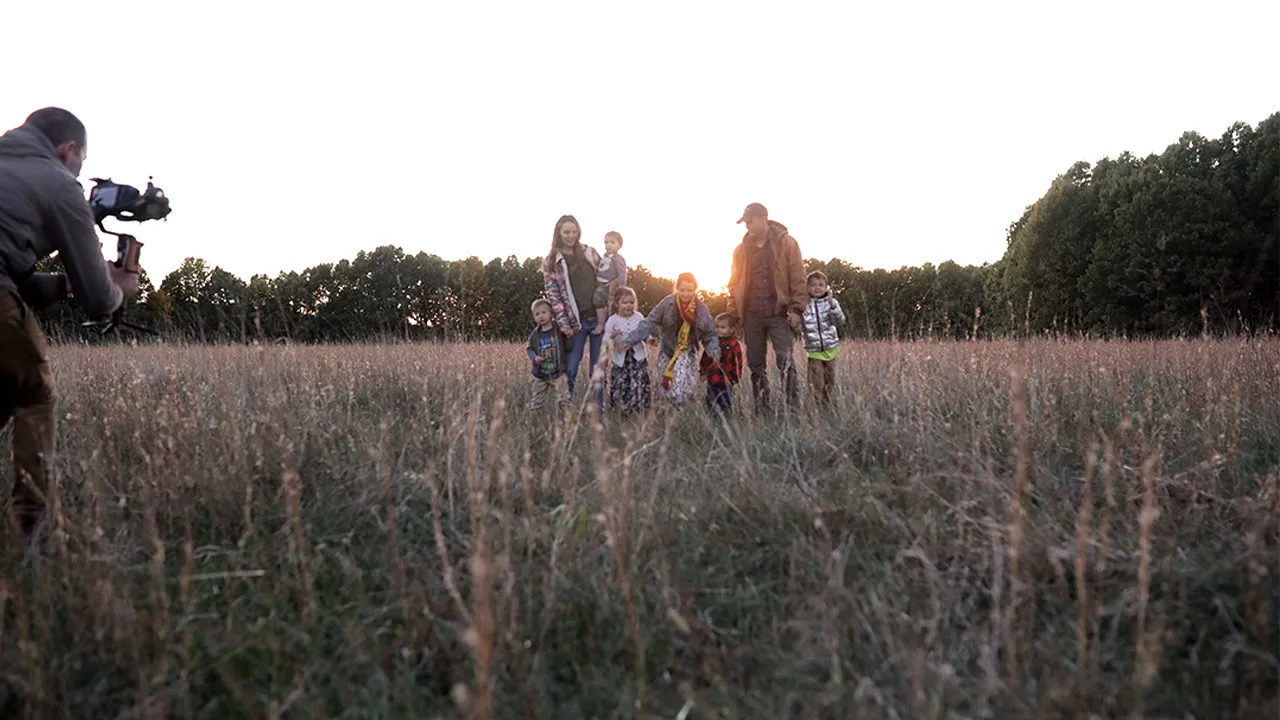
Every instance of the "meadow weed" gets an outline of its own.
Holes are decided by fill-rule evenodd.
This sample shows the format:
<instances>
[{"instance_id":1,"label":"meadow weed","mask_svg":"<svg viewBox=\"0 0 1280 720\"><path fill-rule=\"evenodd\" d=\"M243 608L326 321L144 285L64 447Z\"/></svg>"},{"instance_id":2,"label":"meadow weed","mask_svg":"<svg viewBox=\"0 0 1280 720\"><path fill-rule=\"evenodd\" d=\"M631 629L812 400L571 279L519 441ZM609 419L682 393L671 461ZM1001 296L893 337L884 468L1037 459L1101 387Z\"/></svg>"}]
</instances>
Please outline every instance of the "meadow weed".
<instances>
[{"instance_id":1,"label":"meadow weed","mask_svg":"<svg viewBox=\"0 0 1280 720\"><path fill-rule=\"evenodd\" d=\"M7 717L817 718L878 717L1276 717L1279 667L1280 343L1270 340L1135 341L847 342L831 409L756 417L744 381L730 422L710 420L700 403L624 419L576 404L577 419L561 424L527 413L521 346L410 345L55 348L52 359L59 396L59 487L38 553L7 545L0 571L0 713Z\"/></svg>"}]
</instances>

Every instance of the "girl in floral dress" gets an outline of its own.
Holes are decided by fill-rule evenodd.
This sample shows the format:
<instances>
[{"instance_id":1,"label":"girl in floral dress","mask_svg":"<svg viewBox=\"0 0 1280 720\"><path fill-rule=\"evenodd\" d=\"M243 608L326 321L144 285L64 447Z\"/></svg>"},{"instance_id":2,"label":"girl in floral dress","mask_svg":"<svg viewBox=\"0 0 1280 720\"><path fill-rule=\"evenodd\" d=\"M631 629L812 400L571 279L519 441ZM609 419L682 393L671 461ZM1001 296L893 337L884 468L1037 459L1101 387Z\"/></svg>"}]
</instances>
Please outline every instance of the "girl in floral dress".
<instances>
[{"instance_id":1,"label":"girl in floral dress","mask_svg":"<svg viewBox=\"0 0 1280 720\"><path fill-rule=\"evenodd\" d=\"M615 338L615 351L625 352L628 348L642 343L655 333L661 337L661 349L657 364L659 374L657 394L675 405L681 405L695 395L698 379L700 346L713 359L719 360L719 343L712 316L704 302L697 297L697 282L691 273L682 273L677 279L673 293L658 303L634 330Z\"/></svg>"},{"instance_id":2,"label":"girl in floral dress","mask_svg":"<svg viewBox=\"0 0 1280 720\"><path fill-rule=\"evenodd\" d=\"M640 343L621 351L615 346L611 354L611 368L609 376L609 403L611 408L621 410L623 416L650 407L651 389L648 363L644 344ZM637 297L633 288L623 286L615 291L612 300L617 312L609 317L605 325L605 337L611 341L636 329L645 318L636 311Z\"/></svg>"}]
</instances>

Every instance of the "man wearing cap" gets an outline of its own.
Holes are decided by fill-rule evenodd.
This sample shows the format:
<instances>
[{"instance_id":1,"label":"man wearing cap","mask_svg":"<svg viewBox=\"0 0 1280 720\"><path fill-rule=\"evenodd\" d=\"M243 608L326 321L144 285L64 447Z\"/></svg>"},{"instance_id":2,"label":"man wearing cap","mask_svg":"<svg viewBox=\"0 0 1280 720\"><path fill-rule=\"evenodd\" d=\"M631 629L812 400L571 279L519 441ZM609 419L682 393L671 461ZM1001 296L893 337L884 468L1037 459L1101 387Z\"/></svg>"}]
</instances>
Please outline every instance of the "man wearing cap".
<instances>
[{"instance_id":1,"label":"man wearing cap","mask_svg":"<svg viewBox=\"0 0 1280 720\"><path fill-rule=\"evenodd\" d=\"M783 224L769 219L766 208L757 202L746 207L738 223L746 225L747 230L742 241L734 250L728 287L731 298L730 311L736 314L743 329L746 346L746 360L751 372L752 389L757 411L768 409L771 401L767 365L767 344L772 342L780 378L785 388L788 405L796 406L799 396L794 357L794 343L801 326L803 310L807 301L807 287L804 263L799 246Z\"/></svg>"}]
</instances>

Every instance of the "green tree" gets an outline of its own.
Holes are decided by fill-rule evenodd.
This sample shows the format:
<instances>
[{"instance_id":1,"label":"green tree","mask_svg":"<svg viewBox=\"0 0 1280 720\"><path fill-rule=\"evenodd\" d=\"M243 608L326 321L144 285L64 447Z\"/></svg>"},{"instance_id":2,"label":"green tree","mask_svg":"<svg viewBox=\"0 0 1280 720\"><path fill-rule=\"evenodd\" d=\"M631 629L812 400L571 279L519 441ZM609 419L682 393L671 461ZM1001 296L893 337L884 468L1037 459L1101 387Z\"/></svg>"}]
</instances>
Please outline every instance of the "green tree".
<instances>
[{"instance_id":1,"label":"green tree","mask_svg":"<svg viewBox=\"0 0 1280 720\"><path fill-rule=\"evenodd\" d=\"M1088 163L1078 162L1053 182L1044 196L1033 205L1011 232L1004 271L1005 295L1024 301L1030 297L1030 306L1023 306L1023 318L1032 330L1077 328L1082 324L1087 304L1080 281L1088 269L1097 235L1097 202Z\"/></svg>"}]
</instances>

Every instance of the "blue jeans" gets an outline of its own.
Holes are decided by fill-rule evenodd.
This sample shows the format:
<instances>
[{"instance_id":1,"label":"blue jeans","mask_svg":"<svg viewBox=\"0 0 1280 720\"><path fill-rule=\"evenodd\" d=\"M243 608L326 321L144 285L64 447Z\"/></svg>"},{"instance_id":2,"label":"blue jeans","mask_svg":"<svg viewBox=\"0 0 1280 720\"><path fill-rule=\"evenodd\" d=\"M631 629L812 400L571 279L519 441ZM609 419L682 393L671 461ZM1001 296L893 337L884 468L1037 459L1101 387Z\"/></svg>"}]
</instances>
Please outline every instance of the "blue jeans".
<instances>
[{"instance_id":1,"label":"blue jeans","mask_svg":"<svg viewBox=\"0 0 1280 720\"><path fill-rule=\"evenodd\" d=\"M594 369L599 358L603 335L595 335L590 332L596 328L598 321L597 317L593 314L588 317L581 319L581 327L574 337L572 350L567 354L568 389L571 397L573 395L585 349L588 343L590 348L587 382L590 383L591 373ZM599 405L603 404L603 382L596 394L595 402Z\"/></svg>"},{"instance_id":2,"label":"blue jeans","mask_svg":"<svg viewBox=\"0 0 1280 720\"><path fill-rule=\"evenodd\" d=\"M732 408L732 386L728 385L717 385L707 384L706 405L711 414L717 416L723 416L730 412Z\"/></svg>"}]
</instances>

